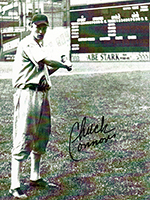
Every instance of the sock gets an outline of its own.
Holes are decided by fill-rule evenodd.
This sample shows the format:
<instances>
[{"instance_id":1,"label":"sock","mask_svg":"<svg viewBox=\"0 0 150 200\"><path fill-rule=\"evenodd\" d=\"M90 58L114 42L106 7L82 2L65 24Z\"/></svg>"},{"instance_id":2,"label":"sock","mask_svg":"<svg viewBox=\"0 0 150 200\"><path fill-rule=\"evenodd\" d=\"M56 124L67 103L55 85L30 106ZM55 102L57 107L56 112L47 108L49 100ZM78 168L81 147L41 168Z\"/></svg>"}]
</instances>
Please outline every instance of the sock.
<instances>
[{"instance_id":1,"label":"sock","mask_svg":"<svg viewBox=\"0 0 150 200\"><path fill-rule=\"evenodd\" d=\"M12 158L11 171L11 189L14 189L20 187L20 169L21 161L15 160L17 159Z\"/></svg>"},{"instance_id":2,"label":"sock","mask_svg":"<svg viewBox=\"0 0 150 200\"><path fill-rule=\"evenodd\" d=\"M33 154L35 153L31 152L31 167L30 180L35 181L41 178L40 175L40 165L41 155L37 154Z\"/></svg>"}]
</instances>

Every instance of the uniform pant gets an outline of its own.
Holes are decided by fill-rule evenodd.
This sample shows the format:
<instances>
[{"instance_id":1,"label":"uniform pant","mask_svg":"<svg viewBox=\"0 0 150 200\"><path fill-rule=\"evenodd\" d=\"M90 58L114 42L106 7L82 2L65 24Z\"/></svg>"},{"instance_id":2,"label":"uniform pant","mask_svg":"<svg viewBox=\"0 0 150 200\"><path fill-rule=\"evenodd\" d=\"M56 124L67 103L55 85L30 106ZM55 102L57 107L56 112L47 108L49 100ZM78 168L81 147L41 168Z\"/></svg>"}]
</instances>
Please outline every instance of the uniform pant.
<instances>
[{"instance_id":1,"label":"uniform pant","mask_svg":"<svg viewBox=\"0 0 150 200\"><path fill-rule=\"evenodd\" d=\"M43 92L26 88L28 89L17 89L16 93L14 95L14 114L13 135L13 144L12 155L16 160L21 161L26 159L32 151L36 154L41 154L45 153L46 147L49 140L49 136L51 132L51 124L50 103L50 98L49 91Z\"/></svg>"}]
</instances>

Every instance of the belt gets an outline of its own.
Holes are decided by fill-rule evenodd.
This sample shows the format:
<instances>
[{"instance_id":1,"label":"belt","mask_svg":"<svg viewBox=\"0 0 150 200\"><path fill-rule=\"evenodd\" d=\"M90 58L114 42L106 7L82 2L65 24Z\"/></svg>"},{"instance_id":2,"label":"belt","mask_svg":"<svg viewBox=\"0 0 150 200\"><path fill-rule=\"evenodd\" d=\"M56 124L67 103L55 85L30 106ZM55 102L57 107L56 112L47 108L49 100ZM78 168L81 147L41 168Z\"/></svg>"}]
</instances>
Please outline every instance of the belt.
<instances>
[{"instance_id":1,"label":"belt","mask_svg":"<svg viewBox=\"0 0 150 200\"><path fill-rule=\"evenodd\" d=\"M27 89L28 88L35 91L40 91L45 92L49 90L50 88L48 85L44 86L42 86L38 84L29 84L25 85L26 86L22 89Z\"/></svg>"}]
</instances>

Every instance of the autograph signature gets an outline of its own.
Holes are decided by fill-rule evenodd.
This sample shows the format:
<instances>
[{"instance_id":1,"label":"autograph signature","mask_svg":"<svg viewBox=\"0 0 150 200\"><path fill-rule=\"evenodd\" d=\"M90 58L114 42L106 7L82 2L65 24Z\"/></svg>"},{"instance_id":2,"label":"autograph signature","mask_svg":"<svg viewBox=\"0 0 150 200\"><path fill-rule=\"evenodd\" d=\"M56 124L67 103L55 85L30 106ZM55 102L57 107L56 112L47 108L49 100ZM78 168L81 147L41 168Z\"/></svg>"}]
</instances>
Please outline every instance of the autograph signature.
<instances>
[{"instance_id":1,"label":"autograph signature","mask_svg":"<svg viewBox=\"0 0 150 200\"><path fill-rule=\"evenodd\" d=\"M95 133L96 134L100 132L105 134L108 133L109 133L116 129L114 128L107 130L108 124L105 124L104 126L104 116L103 116L101 121L101 125L99 126L97 123L94 127L94 124L92 124L86 128L86 117L84 117L81 123L81 127L79 122L75 122L73 126L72 127L69 139L69 153L71 158L75 161L79 161L81 159L75 159L72 152L71 148L73 143L79 139L79 143L77 148L78 152L82 151L82 150L90 147L91 146L96 146L101 143L105 142L105 143L109 140L116 137L116 134L110 135L106 136L108 137L101 138L97 140L95 140L85 143L81 143L81 140L86 137L86 136L91 135ZM76 138L72 140L72 136L75 128L77 128L77 130L79 133Z\"/></svg>"}]
</instances>

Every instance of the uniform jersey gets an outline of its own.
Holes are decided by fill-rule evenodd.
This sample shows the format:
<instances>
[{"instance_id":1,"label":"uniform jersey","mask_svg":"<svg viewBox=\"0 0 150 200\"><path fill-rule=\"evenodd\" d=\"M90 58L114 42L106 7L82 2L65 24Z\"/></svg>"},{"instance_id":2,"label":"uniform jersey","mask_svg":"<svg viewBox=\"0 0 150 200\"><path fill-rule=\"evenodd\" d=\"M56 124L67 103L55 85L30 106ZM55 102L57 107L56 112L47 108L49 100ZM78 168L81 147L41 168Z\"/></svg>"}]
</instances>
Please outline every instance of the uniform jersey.
<instances>
[{"instance_id":1,"label":"uniform jersey","mask_svg":"<svg viewBox=\"0 0 150 200\"><path fill-rule=\"evenodd\" d=\"M39 84L41 78L42 78L44 74L49 85L50 87L51 85L51 83L50 78L48 74L48 71L47 66L41 63L39 65L39 61L43 60L46 56L46 54L44 51L44 47L40 46L35 40L32 34L22 40L19 44L15 58L13 69L13 87L19 88L23 88L22 89L28 84Z\"/></svg>"}]
</instances>

